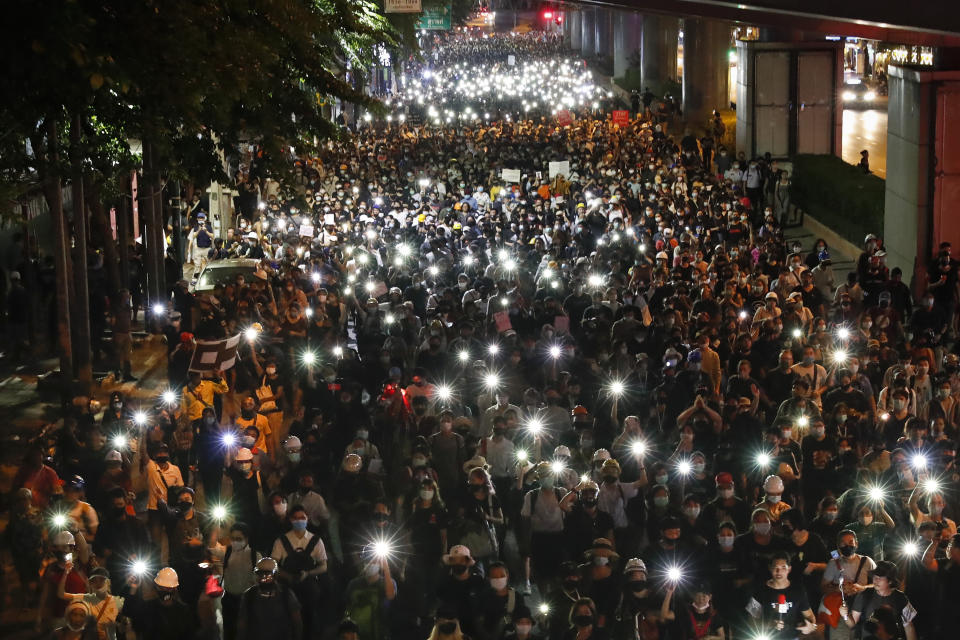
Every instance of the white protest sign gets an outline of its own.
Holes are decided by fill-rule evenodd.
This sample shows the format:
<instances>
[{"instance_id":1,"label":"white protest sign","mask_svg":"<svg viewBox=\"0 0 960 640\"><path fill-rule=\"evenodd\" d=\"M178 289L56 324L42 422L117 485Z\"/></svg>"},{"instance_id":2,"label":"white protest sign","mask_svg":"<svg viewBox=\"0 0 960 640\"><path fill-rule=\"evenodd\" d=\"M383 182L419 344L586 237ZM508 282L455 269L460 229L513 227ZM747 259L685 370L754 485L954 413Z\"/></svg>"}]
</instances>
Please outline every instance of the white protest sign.
<instances>
[{"instance_id":1,"label":"white protest sign","mask_svg":"<svg viewBox=\"0 0 960 640\"><path fill-rule=\"evenodd\" d=\"M570 176L570 165L569 161L551 161L549 164L549 177L552 181L557 175Z\"/></svg>"},{"instance_id":2,"label":"white protest sign","mask_svg":"<svg viewBox=\"0 0 960 640\"><path fill-rule=\"evenodd\" d=\"M521 171L518 169L502 169L501 178L504 182L515 183L519 183L521 179Z\"/></svg>"}]
</instances>

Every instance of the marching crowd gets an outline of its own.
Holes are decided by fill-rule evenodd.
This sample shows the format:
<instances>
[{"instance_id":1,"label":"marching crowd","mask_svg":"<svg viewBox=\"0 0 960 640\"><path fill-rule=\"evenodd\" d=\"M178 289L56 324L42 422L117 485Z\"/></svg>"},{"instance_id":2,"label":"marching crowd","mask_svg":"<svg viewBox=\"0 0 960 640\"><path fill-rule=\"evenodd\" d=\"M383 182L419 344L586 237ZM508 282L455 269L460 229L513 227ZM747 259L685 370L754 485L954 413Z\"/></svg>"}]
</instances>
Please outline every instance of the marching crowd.
<instances>
[{"instance_id":1,"label":"marching crowd","mask_svg":"<svg viewBox=\"0 0 960 640\"><path fill-rule=\"evenodd\" d=\"M250 272L231 272L208 293L194 293L186 280L175 283L163 315L170 384L148 405L114 392L106 403L78 396L51 448L33 447L17 473L5 537L26 600L37 597L36 631L60 639L265 639L557 640L750 638L949 638L960 631L960 538L955 525L960 388L955 323L958 265L945 245L929 265L929 283L915 302L898 268L887 269L882 239L869 235L851 272L834 274L828 245L785 240L777 193L787 174L770 158L750 158L702 141L713 130L674 132L672 123L641 112L619 126L591 102L598 93L584 76L570 85L571 124L558 124L555 104L531 104L508 117L496 108L496 94L457 98L472 116L438 123L411 124L416 98L396 96L404 114L358 124L315 156L295 158L295 181L284 187L251 163L240 171L237 227L215 239L198 198L190 208L189 257L197 267L235 256L260 260ZM535 34L437 40L409 73L458 83L504 66L542 75L556 71L557 44ZM241 335L235 366L191 370L195 345Z\"/></svg>"}]
</instances>

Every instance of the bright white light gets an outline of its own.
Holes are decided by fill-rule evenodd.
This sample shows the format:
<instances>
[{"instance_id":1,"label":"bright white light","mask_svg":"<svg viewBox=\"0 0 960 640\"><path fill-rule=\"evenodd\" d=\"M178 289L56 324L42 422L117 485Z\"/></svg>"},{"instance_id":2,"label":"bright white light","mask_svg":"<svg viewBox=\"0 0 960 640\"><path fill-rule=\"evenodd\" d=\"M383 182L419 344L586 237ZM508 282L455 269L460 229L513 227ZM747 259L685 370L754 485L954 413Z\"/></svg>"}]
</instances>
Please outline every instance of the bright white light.
<instances>
[{"instance_id":1,"label":"bright white light","mask_svg":"<svg viewBox=\"0 0 960 640\"><path fill-rule=\"evenodd\" d=\"M452 396L452 391L450 387L446 385L439 385L436 389L437 397L442 401L448 401Z\"/></svg>"},{"instance_id":2,"label":"bright white light","mask_svg":"<svg viewBox=\"0 0 960 640\"><path fill-rule=\"evenodd\" d=\"M470 356L469 352L465 350L461 350L458 354L458 359L462 362L466 362L468 361Z\"/></svg>"},{"instance_id":3,"label":"bright white light","mask_svg":"<svg viewBox=\"0 0 960 640\"><path fill-rule=\"evenodd\" d=\"M840 327L837 331L837 337L841 340L848 340L850 336L850 332L849 328L845 327Z\"/></svg>"},{"instance_id":4,"label":"bright white light","mask_svg":"<svg viewBox=\"0 0 960 640\"><path fill-rule=\"evenodd\" d=\"M54 527L59 528L64 528L67 524L67 517L62 514L57 514L53 516L52 520Z\"/></svg>"},{"instance_id":5,"label":"bright white light","mask_svg":"<svg viewBox=\"0 0 960 640\"><path fill-rule=\"evenodd\" d=\"M212 514L215 520L221 521L227 519L227 509L222 505L217 505L213 507Z\"/></svg>"},{"instance_id":6,"label":"bright white light","mask_svg":"<svg viewBox=\"0 0 960 640\"><path fill-rule=\"evenodd\" d=\"M641 441L634 441L630 446L631 453L637 456L641 456L645 454L646 450L646 444Z\"/></svg>"},{"instance_id":7,"label":"bright white light","mask_svg":"<svg viewBox=\"0 0 960 640\"><path fill-rule=\"evenodd\" d=\"M740 320L746 320L748 317L748 312L744 310L741 310L738 315Z\"/></svg>"},{"instance_id":8,"label":"bright white light","mask_svg":"<svg viewBox=\"0 0 960 640\"><path fill-rule=\"evenodd\" d=\"M863 99L866 101L871 101L875 100L877 96L876 92L872 91L868 91L864 94Z\"/></svg>"},{"instance_id":9,"label":"bright white light","mask_svg":"<svg viewBox=\"0 0 960 640\"><path fill-rule=\"evenodd\" d=\"M385 320L386 324L393 324L395 321L395 316L391 313L387 313L385 316Z\"/></svg>"},{"instance_id":10,"label":"bright white light","mask_svg":"<svg viewBox=\"0 0 960 640\"><path fill-rule=\"evenodd\" d=\"M933 478L927 478L924 483L924 490L928 493L936 493L940 491L941 487L941 483L937 479Z\"/></svg>"},{"instance_id":11,"label":"bright white light","mask_svg":"<svg viewBox=\"0 0 960 640\"><path fill-rule=\"evenodd\" d=\"M424 189L426 189L430 184L430 180L425 178L423 178L418 181L420 187Z\"/></svg>"},{"instance_id":12,"label":"bright white light","mask_svg":"<svg viewBox=\"0 0 960 640\"><path fill-rule=\"evenodd\" d=\"M845 350L840 349L835 351L832 355L832 358L836 364L842 364L847 361L848 355Z\"/></svg>"},{"instance_id":13,"label":"bright white light","mask_svg":"<svg viewBox=\"0 0 960 640\"><path fill-rule=\"evenodd\" d=\"M368 293L372 293L376 288L376 286L373 282L369 281L365 284L365 289Z\"/></svg>"},{"instance_id":14,"label":"bright white light","mask_svg":"<svg viewBox=\"0 0 960 640\"><path fill-rule=\"evenodd\" d=\"M333 352L335 356L340 357L343 355L343 349L341 346L338 346L334 347Z\"/></svg>"},{"instance_id":15,"label":"bright white light","mask_svg":"<svg viewBox=\"0 0 960 640\"><path fill-rule=\"evenodd\" d=\"M236 442L236 437L233 433L224 434L222 439L223 443L226 447L231 447L235 446Z\"/></svg>"},{"instance_id":16,"label":"bright white light","mask_svg":"<svg viewBox=\"0 0 960 640\"><path fill-rule=\"evenodd\" d=\"M114 447L118 449L122 449L126 448L128 443L126 437L122 435L118 435L114 437L113 442Z\"/></svg>"},{"instance_id":17,"label":"bright white light","mask_svg":"<svg viewBox=\"0 0 960 640\"><path fill-rule=\"evenodd\" d=\"M499 351L499 346L495 343L493 343L488 346L488 354L496 356Z\"/></svg>"},{"instance_id":18,"label":"bright white light","mask_svg":"<svg viewBox=\"0 0 960 640\"><path fill-rule=\"evenodd\" d=\"M541 615L548 615L550 611L550 606L546 603L541 603L538 609Z\"/></svg>"},{"instance_id":19,"label":"bright white light","mask_svg":"<svg viewBox=\"0 0 960 640\"><path fill-rule=\"evenodd\" d=\"M435 277L439 274L439 270L437 266L433 265L432 264L429 268L428 266L428 271L430 275Z\"/></svg>"},{"instance_id":20,"label":"bright white light","mask_svg":"<svg viewBox=\"0 0 960 640\"><path fill-rule=\"evenodd\" d=\"M314 311L312 307L307 307L304 311L306 318L310 318L314 316Z\"/></svg>"},{"instance_id":21,"label":"bright white light","mask_svg":"<svg viewBox=\"0 0 960 640\"><path fill-rule=\"evenodd\" d=\"M855 101L857 97L856 93L852 91L847 90L842 93L842 97L844 101Z\"/></svg>"},{"instance_id":22,"label":"bright white light","mask_svg":"<svg viewBox=\"0 0 960 640\"><path fill-rule=\"evenodd\" d=\"M307 365L313 365L316 360L316 355L311 351L306 351L303 355L303 362Z\"/></svg>"},{"instance_id":23,"label":"bright white light","mask_svg":"<svg viewBox=\"0 0 960 640\"><path fill-rule=\"evenodd\" d=\"M315 283L320 282L321 278L321 275L317 272L313 272L311 275L311 280Z\"/></svg>"},{"instance_id":24,"label":"bright white light","mask_svg":"<svg viewBox=\"0 0 960 640\"><path fill-rule=\"evenodd\" d=\"M801 416L797 418L796 425L800 428L806 428L809 424L809 418L806 416Z\"/></svg>"},{"instance_id":25,"label":"bright white light","mask_svg":"<svg viewBox=\"0 0 960 640\"><path fill-rule=\"evenodd\" d=\"M373 543L372 548L373 555L378 559L388 558L392 554L392 549L390 543L384 540L378 540Z\"/></svg>"},{"instance_id":26,"label":"bright white light","mask_svg":"<svg viewBox=\"0 0 960 640\"><path fill-rule=\"evenodd\" d=\"M615 397L619 397L623 394L625 390L625 386L623 382L619 380L613 380L609 385L609 393Z\"/></svg>"},{"instance_id":27,"label":"bright white light","mask_svg":"<svg viewBox=\"0 0 960 640\"><path fill-rule=\"evenodd\" d=\"M509 259L509 253L506 249L501 249L498 254L498 257L500 261L505 261Z\"/></svg>"},{"instance_id":28,"label":"bright white light","mask_svg":"<svg viewBox=\"0 0 960 640\"><path fill-rule=\"evenodd\" d=\"M528 459L528 455L527 451L523 450L519 450L518 452L517 450L516 456L519 461L524 462Z\"/></svg>"},{"instance_id":29,"label":"bright white light","mask_svg":"<svg viewBox=\"0 0 960 640\"><path fill-rule=\"evenodd\" d=\"M551 470L554 474L558 474L562 473L565 469L565 464L561 461L553 461L550 466Z\"/></svg>"},{"instance_id":30,"label":"bright white light","mask_svg":"<svg viewBox=\"0 0 960 640\"><path fill-rule=\"evenodd\" d=\"M682 475L689 475L692 471L692 464L686 460L682 460L677 464L677 468L678 472Z\"/></svg>"},{"instance_id":31,"label":"bright white light","mask_svg":"<svg viewBox=\"0 0 960 640\"><path fill-rule=\"evenodd\" d=\"M173 405L176 401L177 397L175 392L172 390L165 390L162 394L162 400L165 404L169 405Z\"/></svg>"},{"instance_id":32,"label":"bright white light","mask_svg":"<svg viewBox=\"0 0 960 640\"><path fill-rule=\"evenodd\" d=\"M153 311L155 315L162 315L166 312L166 306L160 303L153 304Z\"/></svg>"},{"instance_id":33,"label":"bright white light","mask_svg":"<svg viewBox=\"0 0 960 640\"><path fill-rule=\"evenodd\" d=\"M544 429L542 421L536 418L532 418L528 423L527 427L530 432L534 435L539 435Z\"/></svg>"},{"instance_id":34,"label":"bright white light","mask_svg":"<svg viewBox=\"0 0 960 640\"><path fill-rule=\"evenodd\" d=\"M138 561L134 561L131 569L133 574L137 576L143 576L147 571L147 566L145 562L141 560L136 560Z\"/></svg>"},{"instance_id":35,"label":"bright white light","mask_svg":"<svg viewBox=\"0 0 960 640\"><path fill-rule=\"evenodd\" d=\"M757 455L757 462L758 466L762 467L766 467L770 464L771 460L770 454L762 453Z\"/></svg>"},{"instance_id":36,"label":"bright white light","mask_svg":"<svg viewBox=\"0 0 960 640\"><path fill-rule=\"evenodd\" d=\"M491 372L484 375L484 385L489 389L493 389L499 386L499 378L497 374Z\"/></svg>"},{"instance_id":37,"label":"bright white light","mask_svg":"<svg viewBox=\"0 0 960 640\"><path fill-rule=\"evenodd\" d=\"M682 576L682 571L677 567L670 567L667 572L667 576L669 580L673 582L677 582L681 580Z\"/></svg>"},{"instance_id":38,"label":"bright white light","mask_svg":"<svg viewBox=\"0 0 960 640\"><path fill-rule=\"evenodd\" d=\"M904 543L901 549L903 555L909 557L913 557L919 554L920 549L918 544L915 542L909 541Z\"/></svg>"},{"instance_id":39,"label":"bright white light","mask_svg":"<svg viewBox=\"0 0 960 640\"><path fill-rule=\"evenodd\" d=\"M464 266L469 266L473 264L475 260L472 255L468 255L464 257L463 262Z\"/></svg>"},{"instance_id":40,"label":"bright white light","mask_svg":"<svg viewBox=\"0 0 960 640\"><path fill-rule=\"evenodd\" d=\"M598 288L602 286L604 282L603 276L596 274L591 274L588 279L588 283L591 287Z\"/></svg>"},{"instance_id":41,"label":"bright white light","mask_svg":"<svg viewBox=\"0 0 960 640\"><path fill-rule=\"evenodd\" d=\"M554 359L559 358L562 352L561 348L557 345L552 345L549 350L550 356Z\"/></svg>"},{"instance_id":42,"label":"bright white light","mask_svg":"<svg viewBox=\"0 0 960 640\"><path fill-rule=\"evenodd\" d=\"M409 257L412 251L410 245L403 244L398 247L398 251L401 256L405 257Z\"/></svg>"},{"instance_id":43,"label":"bright white light","mask_svg":"<svg viewBox=\"0 0 960 640\"><path fill-rule=\"evenodd\" d=\"M142 426L146 424L147 420L147 414L143 411L136 411L133 416L133 419L136 425Z\"/></svg>"},{"instance_id":44,"label":"bright white light","mask_svg":"<svg viewBox=\"0 0 960 640\"><path fill-rule=\"evenodd\" d=\"M796 338L800 338L802 335L802 330L799 328L795 328L792 333L793 337Z\"/></svg>"},{"instance_id":45,"label":"bright white light","mask_svg":"<svg viewBox=\"0 0 960 640\"><path fill-rule=\"evenodd\" d=\"M883 501L885 493L883 488L874 486L876 487L872 487L868 490L868 494L871 500L876 501Z\"/></svg>"},{"instance_id":46,"label":"bright white light","mask_svg":"<svg viewBox=\"0 0 960 640\"><path fill-rule=\"evenodd\" d=\"M916 454L911 458L911 463L915 469L925 469L927 466L927 459L925 455L921 454Z\"/></svg>"},{"instance_id":47,"label":"bright white light","mask_svg":"<svg viewBox=\"0 0 960 640\"><path fill-rule=\"evenodd\" d=\"M257 337L258 333L256 329L250 327L245 330L244 333L246 339L251 342L255 341Z\"/></svg>"},{"instance_id":48,"label":"bright white light","mask_svg":"<svg viewBox=\"0 0 960 640\"><path fill-rule=\"evenodd\" d=\"M501 297L500 302L501 306L506 307L510 306L509 305L509 299L506 297Z\"/></svg>"}]
</instances>

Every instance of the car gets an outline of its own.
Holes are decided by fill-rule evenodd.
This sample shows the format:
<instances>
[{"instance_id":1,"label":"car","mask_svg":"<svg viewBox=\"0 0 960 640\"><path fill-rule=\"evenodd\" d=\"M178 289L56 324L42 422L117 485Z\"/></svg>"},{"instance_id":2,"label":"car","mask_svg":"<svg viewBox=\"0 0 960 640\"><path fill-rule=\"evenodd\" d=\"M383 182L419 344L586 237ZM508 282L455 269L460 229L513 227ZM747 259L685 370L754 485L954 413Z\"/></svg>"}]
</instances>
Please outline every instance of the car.
<instances>
[{"instance_id":1,"label":"car","mask_svg":"<svg viewBox=\"0 0 960 640\"><path fill-rule=\"evenodd\" d=\"M236 258L208 262L197 276L192 280L190 288L194 293L206 293L211 291L219 284L225 284L234 282L237 275L243 275L248 283L254 278L261 260L255 259Z\"/></svg>"},{"instance_id":2,"label":"car","mask_svg":"<svg viewBox=\"0 0 960 640\"><path fill-rule=\"evenodd\" d=\"M885 108L888 100L887 96L882 94L878 89L870 84L861 82L849 82L844 84L841 92L844 108L849 109L864 109Z\"/></svg>"}]
</instances>

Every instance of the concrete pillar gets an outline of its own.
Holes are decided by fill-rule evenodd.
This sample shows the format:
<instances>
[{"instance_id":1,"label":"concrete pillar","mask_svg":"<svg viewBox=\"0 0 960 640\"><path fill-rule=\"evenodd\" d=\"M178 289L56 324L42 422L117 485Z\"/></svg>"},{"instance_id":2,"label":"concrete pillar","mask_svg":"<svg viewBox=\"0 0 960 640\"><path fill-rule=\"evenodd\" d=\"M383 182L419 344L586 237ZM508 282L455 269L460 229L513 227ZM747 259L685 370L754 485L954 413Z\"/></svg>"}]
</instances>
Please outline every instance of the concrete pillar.
<instances>
[{"instance_id":1,"label":"concrete pillar","mask_svg":"<svg viewBox=\"0 0 960 640\"><path fill-rule=\"evenodd\" d=\"M630 60L641 47L644 17L639 12L618 12L615 17L614 24L614 77L619 78L623 77L631 64Z\"/></svg>"},{"instance_id":2,"label":"concrete pillar","mask_svg":"<svg viewBox=\"0 0 960 640\"><path fill-rule=\"evenodd\" d=\"M595 35L596 9L592 7L584 7L581 11L581 53L584 58L590 58L594 56L595 52Z\"/></svg>"},{"instance_id":3,"label":"concrete pillar","mask_svg":"<svg viewBox=\"0 0 960 640\"><path fill-rule=\"evenodd\" d=\"M581 25L582 11L577 10L567 12L567 26L569 30L570 39L569 46L572 51L580 51L582 40Z\"/></svg>"},{"instance_id":4,"label":"concrete pillar","mask_svg":"<svg viewBox=\"0 0 960 640\"><path fill-rule=\"evenodd\" d=\"M648 87L656 93L660 94L663 82L676 79L679 19L670 16L644 15L642 23L641 48L641 75L643 87Z\"/></svg>"},{"instance_id":5,"label":"concrete pillar","mask_svg":"<svg viewBox=\"0 0 960 640\"><path fill-rule=\"evenodd\" d=\"M595 29L594 52L597 57L605 57L609 55L609 51L612 49L611 32L610 28L613 11L602 8L596 9Z\"/></svg>"},{"instance_id":6,"label":"concrete pillar","mask_svg":"<svg viewBox=\"0 0 960 640\"><path fill-rule=\"evenodd\" d=\"M729 23L699 18L685 18L683 22L684 32L684 59L682 85L683 89L683 116L687 122L696 125L705 124L709 118L713 109L728 107L728 79L731 30Z\"/></svg>"}]
</instances>

